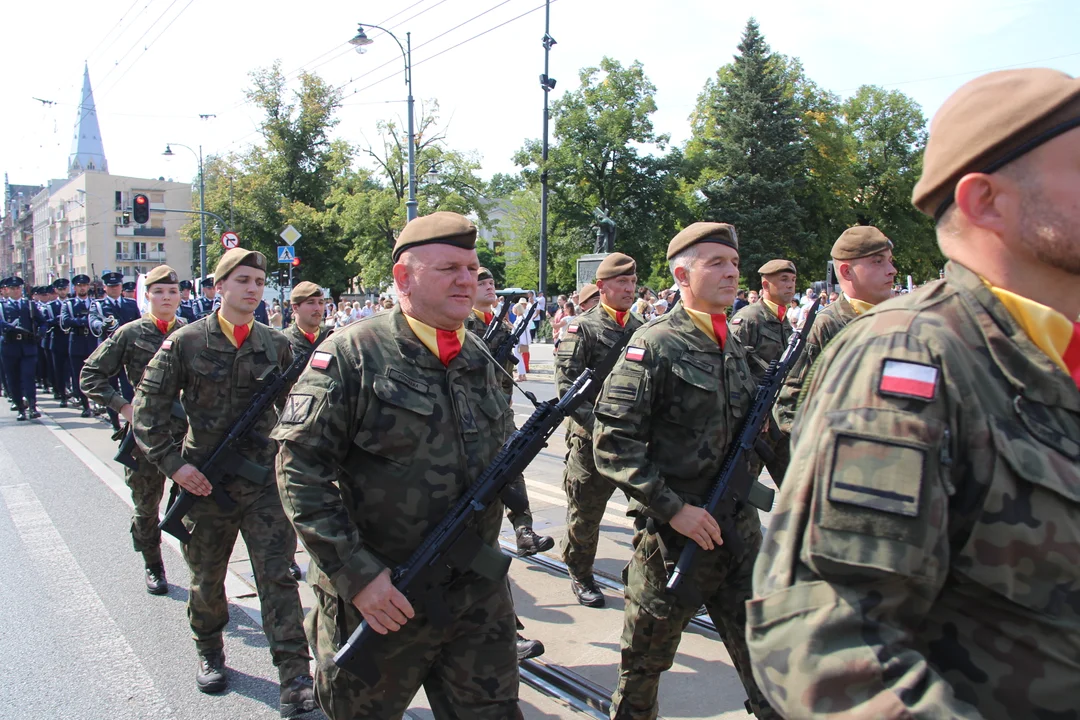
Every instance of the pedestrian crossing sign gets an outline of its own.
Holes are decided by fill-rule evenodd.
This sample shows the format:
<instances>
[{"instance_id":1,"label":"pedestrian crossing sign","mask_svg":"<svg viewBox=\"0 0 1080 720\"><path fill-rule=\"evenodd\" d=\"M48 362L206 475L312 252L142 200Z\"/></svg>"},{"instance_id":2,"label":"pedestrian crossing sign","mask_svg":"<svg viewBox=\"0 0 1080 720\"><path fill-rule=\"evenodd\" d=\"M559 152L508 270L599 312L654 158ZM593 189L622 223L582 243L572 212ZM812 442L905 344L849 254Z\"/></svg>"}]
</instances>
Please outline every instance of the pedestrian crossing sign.
<instances>
[{"instance_id":1,"label":"pedestrian crossing sign","mask_svg":"<svg viewBox=\"0 0 1080 720\"><path fill-rule=\"evenodd\" d=\"M278 263L290 264L295 257L294 247L287 245L277 247Z\"/></svg>"}]
</instances>

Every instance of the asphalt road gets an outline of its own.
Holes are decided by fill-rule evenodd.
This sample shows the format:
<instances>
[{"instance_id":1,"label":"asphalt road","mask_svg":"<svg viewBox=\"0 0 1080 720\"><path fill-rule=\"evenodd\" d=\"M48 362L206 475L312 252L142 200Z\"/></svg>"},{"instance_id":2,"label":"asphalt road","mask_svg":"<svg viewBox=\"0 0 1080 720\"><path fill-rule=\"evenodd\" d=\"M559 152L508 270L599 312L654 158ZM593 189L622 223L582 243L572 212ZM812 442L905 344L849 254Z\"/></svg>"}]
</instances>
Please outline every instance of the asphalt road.
<instances>
[{"instance_id":1,"label":"asphalt road","mask_svg":"<svg viewBox=\"0 0 1080 720\"><path fill-rule=\"evenodd\" d=\"M16 422L5 406L0 409L0 564L5 570L0 585L0 675L0 714L5 718L81 720L115 720L235 718L278 718L277 676L260 626L234 605L225 641L232 682L226 694L212 697L199 693L194 686L196 658L186 619L185 606L189 576L180 555L170 547L162 546L171 585L169 596L152 597L143 590L141 558L132 551L127 529L130 507L66 447L48 425ZM322 718L318 712L305 717Z\"/></svg>"}]
</instances>

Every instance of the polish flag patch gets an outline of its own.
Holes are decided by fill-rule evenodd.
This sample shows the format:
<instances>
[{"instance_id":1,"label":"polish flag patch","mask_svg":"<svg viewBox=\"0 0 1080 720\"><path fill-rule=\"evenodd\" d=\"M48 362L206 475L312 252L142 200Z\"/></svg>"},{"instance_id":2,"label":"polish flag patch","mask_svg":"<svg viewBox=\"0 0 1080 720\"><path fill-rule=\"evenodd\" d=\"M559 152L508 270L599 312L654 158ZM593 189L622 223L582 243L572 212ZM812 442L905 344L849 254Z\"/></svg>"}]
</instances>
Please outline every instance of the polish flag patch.
<instances>
[{"instance_id":1,"label":"polish flag patch","mask_svg":"<svg viewBox=\"0 0 1080 720\"><path fill-rule=\"evenodd\" d=\"M935 397L939 373L939 369L932 366L909 362L894 360L885 360L879 385L879 393L884 394L915 398L925 400L931 400Z\"/></svg>"},{"instance_id":2,"label":"polish flag patch","mask_svg":"<svg viewBox=\"0 0 1080 720\"><path fill-rule=\"evenodd\" d=\"M160 346L162 350L170 350L172 345L172 340L167 339L162 342L161 346Z\"/></svg>"},{"instance_id":3,"label":"polish flag patch","mask_svg":"<svg viewBox=\"0 0 1080 720\"><path fill-rule=\"evenodd\" d=\"M627 349L625 356L627 360L635 361L639 362L643 360L645 353L645 349L643 348L630 346Z\"/></svg>"},{"instance_id":4,"label":"polish flag patch","mask_svg":"<svg viewBox=\"0 0 1080 720\"><path fill-rule=\"evenodd\" d=\"M322 352L315 352L311 358L310 365L315 368L321 370L326 370L334 357L330 353Z\"/></svg>"},{"instance_id":5,"label":"polish flag patch","mask_svg":"<svg viewBox=\"0 0 1080 720\"><path fill-rule=\"evenodd\" d=\"M567 331L570 333L574 333L575 335L578 331L578 325L574 324L576 325L571 325L567 326Z\"/></svg>"}]
</instances>

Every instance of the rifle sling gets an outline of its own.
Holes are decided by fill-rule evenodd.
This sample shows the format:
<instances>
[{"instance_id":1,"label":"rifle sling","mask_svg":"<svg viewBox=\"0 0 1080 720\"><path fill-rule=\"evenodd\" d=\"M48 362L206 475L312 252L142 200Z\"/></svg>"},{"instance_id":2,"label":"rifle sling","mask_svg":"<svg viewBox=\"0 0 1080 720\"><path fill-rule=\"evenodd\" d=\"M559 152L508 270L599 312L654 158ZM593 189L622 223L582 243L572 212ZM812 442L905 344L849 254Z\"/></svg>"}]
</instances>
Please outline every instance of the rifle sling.
<instances>
[{"instance_id":1,"label":"rifle sling","mask_svg":"<svg viewBox=\"0 0 1080 720\"><path fill-rule=\"evenodd\" d=\"M234 450L226 454L221 455L217 463L218 467L221 471L241 477L257 484L265 484L266 478L269 473L269 468L250 461Z\"/></svg>"}]
</instances>

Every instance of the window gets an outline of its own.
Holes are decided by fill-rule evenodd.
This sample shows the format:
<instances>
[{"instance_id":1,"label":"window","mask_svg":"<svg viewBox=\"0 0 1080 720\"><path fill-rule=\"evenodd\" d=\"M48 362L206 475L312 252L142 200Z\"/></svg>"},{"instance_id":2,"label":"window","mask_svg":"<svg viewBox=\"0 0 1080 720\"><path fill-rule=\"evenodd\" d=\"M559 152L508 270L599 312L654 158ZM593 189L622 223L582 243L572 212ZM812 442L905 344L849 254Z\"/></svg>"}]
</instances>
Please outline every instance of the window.
<instances>
[{"instance_id":1,"label":"window","mask_svg":"<svg viewBox=\"0 0 1080 720\"><path fill-rule=\"evenodd\" d=\"M115 191L115 210L120 211L123 209L123 191Z\"/></svg>"},{"instance_id":2,"label":"window","mask_svg":"<svg viewBox=\"0 0 1080 720\"><path fill-rule=\"evenodd\" d=\"M159 253L164 254L165 252L165 243L161 242L157 243L156 244L156 251Z\"/></svg>"},{"instance_id":3,"label":"window","mask_svg":"<svg viewBox=\"0 0 1080 720\"><path fill-rule=\"evenodd\" d=\"M142 242L136 242L132 244L134 245L133 259L138 260L147 260L148 258L147 254L146 243Z\"/></svg>"},{"instance_id":4,"label":"window","mask_svg":"<svg viewBox=\"0 0 1080 720\"><path fill-rule=\"evenodd\" d=\"M164 191L151 191L147 193L149 200L151 204L164 204L165 200L165 195Z\"/></svg>"}]
</instances>

